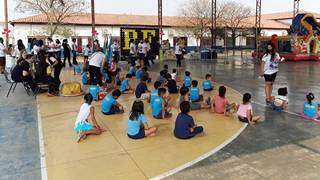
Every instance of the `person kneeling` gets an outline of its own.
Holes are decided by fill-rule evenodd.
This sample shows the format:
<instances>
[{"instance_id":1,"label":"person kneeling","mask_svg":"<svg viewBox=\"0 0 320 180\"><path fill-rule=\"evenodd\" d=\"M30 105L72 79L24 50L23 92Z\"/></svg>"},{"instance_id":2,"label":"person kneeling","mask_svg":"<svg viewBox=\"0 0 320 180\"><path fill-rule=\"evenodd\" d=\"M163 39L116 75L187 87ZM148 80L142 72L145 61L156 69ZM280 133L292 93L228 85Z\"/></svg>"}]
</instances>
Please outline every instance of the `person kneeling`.
<instances>
[{"instance_id":1,"label":"person kneeling","mask_svg":"<svg viewBox=\"0 0 320 180\"><path fill-rule=\"evenodd\" d=\"M120 96L121 94L120 90L116 89L111 93L106 96L103 100L101 105L102 113L106 115L119 114L124 113L123 106L116 101Z\"/></svg>"},{"instance_id":2,"label":"person kneeling","mask_svg":"<svg viewBox=\"0 0 320 180\"><path fill-rule=\"evenodd\" d=\"M203 127L201 126L197 126L194 121L193 117L189 115L190 109L190 104L188 101L184 101L180 104L180 108L181 112L177 117L175 123L174 134L176 138L181 139L188 139L192 138L198 134L202 133L203 131Z\"/></svg>"},{"instance_id":3,"label":"person kneeling","mask_svg":"<svg viewBox=\"0 0 320 180\"><path fill-rule=\"evenodd\" d=\"M159 88L158 91L158 96L154 98L154 99L151 105L152 110L152 114L155 119L160 119L169 118L173 115L169 112L171 111L171 107L168 104L167 97L165 97L166 91L166 89L164 88Z\"/></svg>"},{"instance_id":4,"label":"person kneeling","mask_svg":"<svg viewBox=\"0 0 320 180\"><path fill-rule=\"evenodd\" d=\"M134 101L131 112L129 118L128 123L128 127L127 134L129 138L134 139L141 139L145 137L149 137L157 135L156 134L157 128L155 127L149 127L147 121L146 117L144 114L144 105L142 101L138 100L137 100L135 101Z\"/></svg>"},{"instance_id":5,"label":"person kneeling","mask_svg":"<svg viewBox=\"0 0 320 180\"><path fill-rule=\"evenodd\" d=\"M87 135L99 135L103 132L106 131L100 127L97 123L94 113L94 108L91 104L93 100L93 98L91 94L86 94L84 97L84 101L85 101L82 105L77 116L74 129L78 134L78 138L77 142L79 142L87 137ZM88 120L90 118L93 124L89 123Z\"/></svg>"}]
</instances>

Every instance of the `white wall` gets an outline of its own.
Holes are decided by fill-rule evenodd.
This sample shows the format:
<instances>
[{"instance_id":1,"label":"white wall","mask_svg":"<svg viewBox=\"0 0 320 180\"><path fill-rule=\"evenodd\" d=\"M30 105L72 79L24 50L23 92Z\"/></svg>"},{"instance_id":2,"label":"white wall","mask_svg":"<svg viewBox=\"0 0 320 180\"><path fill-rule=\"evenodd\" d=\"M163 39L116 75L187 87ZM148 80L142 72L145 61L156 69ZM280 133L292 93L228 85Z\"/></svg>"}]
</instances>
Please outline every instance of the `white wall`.
<instances>
[{"instance_id":1,"label":"white wall","mask_svg":"<svg viewBox=\"0 0 320 180\"><path fill-rule=\"evenodd\" d=\"M288 35L286 30L269 30L263 29L261 32L262 36L271 36L275 34L279 36L283 36Z\"/></svg>"}]
</instances>

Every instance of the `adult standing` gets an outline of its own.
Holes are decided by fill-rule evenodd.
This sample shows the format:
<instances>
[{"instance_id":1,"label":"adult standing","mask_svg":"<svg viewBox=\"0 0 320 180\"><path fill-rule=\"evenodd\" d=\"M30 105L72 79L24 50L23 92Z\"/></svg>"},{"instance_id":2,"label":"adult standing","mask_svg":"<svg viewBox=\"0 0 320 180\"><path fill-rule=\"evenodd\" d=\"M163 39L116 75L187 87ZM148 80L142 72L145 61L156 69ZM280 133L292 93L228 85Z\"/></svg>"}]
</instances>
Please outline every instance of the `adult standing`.
<instances>
[{"instance_id":1,"label":"adult standing","mask_svg":"<svg viewBox=\"0 0 320 180\"><path fill-rule=\"evenodd\" d=\"M135 60L136 52L136 46L134 42L134 39L130 39L130 43L129 41L130 45L130 55L129 55L131 66L135 66L135 62L136 58Z\"/></svg>"},{"instance_id":2,"label":"adult standing","mask_svg":"<svg viewBox=\"0 0 320 180\"><path fill-rule=\"evenodd\" d=\"M273 84L276 78L277 74L277 73L279 70L280 55L277 53L273 44L269 43L267 47L267 49L262 59L260 76L264 76L265 80L265 87L266 103L267 105L271 104L272 98L272 96Z\"/></svg>"},{"instance_id":3,"label":"adult standing","mask_svg":"<svg viewBox=\"0 0 320 180\"><path fill-rule=\"evenodd\" d=\"M120 59L120 46L117 40L115 40L111 46L113 54L113 58L117 63Z\"/></svg>"},{"instance_id":4,"label":"adult standing","mask_svg":"<svg viewBox=\"0 0 320 180\"><path fill-rule=\"evenodd\" d=\"M103 49L100 47L99 47L97 52L93 53L89 59L89 70L90 78L92 82L93 85L99 84L99 86L103 86L102 81L101 67L103 67L106 62L105 59L105 54L103 53Z\"/></svg>"},{"instance_id":5,"label":"adult standing","mask_svg":"<svg viewBox=\"0 0 320 180\"><path fill-rule=\"evenodd\" d=\"M70 67L72 67L71 60L70 52L71 50L69 43L68 45L68 40L66 39L64 39L62 44L63 50L64 60L63 64L65 68L66 64L66 60L68 60L69 66Z\"/></svg>"},{"instance_id":6,"label":"adult standing","mask_svg":"<svg viewBox=\"0 0 320 180\"><path fill-rule=\"evenodd\" d=\"M138 52L139 64L142 68L144 66L144 62L145 56L144 52L143 41L141 40L138 45Z\"/></svg>"},{"instance_id":7,"label":"adult standing","mask_svg":"<svg viewBox=\"0 0 320 180\"><path fill-rule=\"evenodd\" d=\"M146 38L143 43L142 45L144 57L144 65L150 67L148 53L150 49L150 45L148 39L149 38Z\"/></svg>"},{"instance_id":8,"label":"adult standing","mask_svg":"<svg viewBox=\"0 0 320 180\"><path fill-rule=\"evenodd\" d=\"M5 70L6 64L6 48L3 43L4 42L3 38L0 38L0 73L3 74Z\"/></svg>"},{"instance_id":9,"label":"adult standing","mask_svg":"<svg viewBox=\"0 0 320 180\"><path fill-rule=\"evenodd\" d=\"M55 55L56 45L52 38L48 37L47 40L47 48L48 56L50 57L54 55L54 53Z\"/></svg>"},{"instance_id":10,"label":"adult standing","mask_svg":"<svg viewBox=\"0 0 320 180\"><path fill-rule=\"evenodd\" d=\"M149 50L150 54L150 59L153 64L154 64L154 61L159 54L160 49L160 45L156 38L153 37L150 45L150 52Z\"/></svg>"},{"instance_id":11,"label":"adult standing","mask_svg":"<svg viewBox=\"0 0 320 180\"><path fill-rule=\"evenodd\" d=\"M178 37L175 47L175 53L177 62L176 64L178 68L182 66L181 63L181 61L183 57L182 53L182 49L180 45L180 40Z\"/></svg>"},{"instance_id":12,"label":"adult standing","mask_svg":"<svg viewBox=\"0 0 320 180\"><path fill-rule=\"evenodd\" d=\"M73 37L71 47L72 51L73 61L72 63L75 65L77 65L78 64L77 59L77 51L78 47L76 43L76 39L74 38Z\"/></svg>"},{"instance_id":13,"label":"adult standing","mask_svg":"<svg viewBox=\"0 0 320 180\"><path fill-rule=\"evenodd\" d=\"M59 59L60 61L61 59L61 47L62 47L61 43L59 39L56 39L55 42L55 52L56 56L55 57Z\"/></svg>"}]
</instances>

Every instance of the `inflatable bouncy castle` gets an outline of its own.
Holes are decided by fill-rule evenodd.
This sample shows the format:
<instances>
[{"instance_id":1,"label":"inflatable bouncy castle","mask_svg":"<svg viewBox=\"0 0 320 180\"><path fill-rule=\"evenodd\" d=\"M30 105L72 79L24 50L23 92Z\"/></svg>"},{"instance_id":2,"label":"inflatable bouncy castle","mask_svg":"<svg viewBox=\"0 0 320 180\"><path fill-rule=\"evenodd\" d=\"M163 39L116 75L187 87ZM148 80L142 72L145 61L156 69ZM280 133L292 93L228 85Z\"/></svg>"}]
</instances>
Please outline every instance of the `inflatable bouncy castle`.
<instances>
[{"instance_id":1,"label":"inflatable bouncy castle","mask_svg":"<svg viewBox=\"0 0 320 180\"><path fill-rule=\"evenodd\" d=\"M271 42L276 48L279 52L281 56L288 60L292 60L296 61L303 60L320 60L320 23L316 20L312 14L307 13L298 14L293 20L291 28L288 36L280 36L274 35L270 37L263 37L259 38L259 45L261 50L266 49L267 42ZM259 58L263 55L263 51L258 53L254 52L253 55L255 58L258 54Z\"/></svg>"}]
</instances>

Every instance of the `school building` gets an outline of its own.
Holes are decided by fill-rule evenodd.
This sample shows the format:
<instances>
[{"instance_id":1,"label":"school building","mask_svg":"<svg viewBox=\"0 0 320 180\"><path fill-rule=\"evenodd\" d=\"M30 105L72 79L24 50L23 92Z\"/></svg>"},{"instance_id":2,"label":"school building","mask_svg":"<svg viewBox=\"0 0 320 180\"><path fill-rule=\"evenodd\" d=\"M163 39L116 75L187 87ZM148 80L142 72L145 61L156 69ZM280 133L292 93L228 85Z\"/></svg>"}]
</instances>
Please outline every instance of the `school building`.
<instances>
[{"instance_id":1,"label":"school building","mask_svg":"<svg viewBox=\"0 0 320 180\"><path fill-rule=\"evenodd\" d=\"M133 27L152 28L157 28L157 16L143 15L111 14L102 14L96 13L96 30L98 34L97 37L102 44L105 40L107 35L111 35L115 39L120 39L120 28L126 27L127 28ZM173 45L178 37L182 37L186 40L188 48L202 44L203 47L210 47L210 37L205 37L199 42L192 34L191 30L193 27L185 23L182 17L165 16L163 19L163 40L169 40L170 44ZM10 40L13 42L21 38L27 44L27 39L32 37L45 38L47 35L45 30L47 22L45 15L41 14L11 21L12 31ZM280 35L286 35L290 27L292 19L292 11L286 12L267 14L263 14L261 22L262 29L261 32L263 36L270 36L274 34ZM71 30L71 37L77 38L79 44L84 45L91 41L91 31L92 33L91 24L91 14L88 13L68 18L63 22L63 26ZM254 47L254 27L255 17L250 17L246 20L245 27L250 33L245 36L239 36L236 40L236 45L239 46L250 48ZM227 47L232 45L231 33L226 33L228 37L225 39L217 37L217 45L224 47L226 39ZM320 20L320 14L313 13L318 20ZM54 36L54 38L66 38L59 36ZM220 27L219 28L224 29L224 27Z\"/></svg>"}]
</instances>

